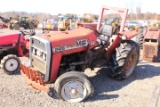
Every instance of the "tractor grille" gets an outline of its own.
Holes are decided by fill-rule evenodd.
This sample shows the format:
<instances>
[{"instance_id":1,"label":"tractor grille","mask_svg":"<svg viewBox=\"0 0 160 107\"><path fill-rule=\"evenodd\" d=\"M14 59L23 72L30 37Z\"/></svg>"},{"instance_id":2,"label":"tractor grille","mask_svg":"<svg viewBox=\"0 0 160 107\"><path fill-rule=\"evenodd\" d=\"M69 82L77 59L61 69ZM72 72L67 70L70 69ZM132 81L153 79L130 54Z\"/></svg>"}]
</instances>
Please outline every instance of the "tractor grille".
<instances>
[{"instance_id":1,"label":"tractor grille","mask_svg":"<svg viewBox=\"0 0 160 107\"><path fill-rule=\"evenodd\" d=\"M30 42L31 40L30 45L30 66L34 68L35 69L36 69L45 76L45 81L46 83L49 79L50 68L51 60L52 59L51 56L51 45L49 41L39 36L33 36L32 38L31 36Z\"/></svg>"},{"instance_id":2,"label":"tractor grille","mask_svg":"<svg viewBox=\"0 0 160 107\"><path fill-rule=\"evenodd\" d=\"M44 74L45 74L46 70L46 50L45 52L46 48L45 50L45 44L38 40L33 38L32 41L31 49L32 61L32 66Z\"/></svg>"},{"instance_id":3,"label":"tractor grille","mask_svg":"<svg viewBox=\"0 0 160 107\"><path fill-rule=\"evenodd\" d=\"M32 46L33 46L37 48L43 50L41 51L45 51L45 44L41 42L41 41L36 39L32 39Z\"/></svg>"}]
</instances>

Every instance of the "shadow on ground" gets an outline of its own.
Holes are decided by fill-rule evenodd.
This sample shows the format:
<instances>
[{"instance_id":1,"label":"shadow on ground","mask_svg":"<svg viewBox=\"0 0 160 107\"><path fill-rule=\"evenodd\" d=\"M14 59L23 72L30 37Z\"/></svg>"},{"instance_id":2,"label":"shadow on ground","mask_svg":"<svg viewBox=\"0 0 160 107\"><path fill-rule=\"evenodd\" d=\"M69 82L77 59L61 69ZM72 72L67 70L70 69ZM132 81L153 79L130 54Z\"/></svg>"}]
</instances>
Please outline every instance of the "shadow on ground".
<instances>
[{"instance_id":1,"label":"shadow on ground","mask_svg":"<svg viewBox=\"0 0 160 107\"><path fill-rule=\"evenodd\" d=\"M136 80L141 80L154 77L155 76L160 76L160 66L158 67L154 66L149 63L145 62L140 62L140 64L138 64L136 68L134 73L128 78L127 79L122 81L118 81L111 79L108 75L108 70L110 69L101 69L98 74L92 77L89 77L91 81L92 82L95 89L95 93L92 97L87 100L86 101L86 102L90 101L94 101L110 99L117 98L120 96L118 95L109 95L105 93L114 91L119 90L126 86L132 82Z\"/></svg>"}]
</instances>

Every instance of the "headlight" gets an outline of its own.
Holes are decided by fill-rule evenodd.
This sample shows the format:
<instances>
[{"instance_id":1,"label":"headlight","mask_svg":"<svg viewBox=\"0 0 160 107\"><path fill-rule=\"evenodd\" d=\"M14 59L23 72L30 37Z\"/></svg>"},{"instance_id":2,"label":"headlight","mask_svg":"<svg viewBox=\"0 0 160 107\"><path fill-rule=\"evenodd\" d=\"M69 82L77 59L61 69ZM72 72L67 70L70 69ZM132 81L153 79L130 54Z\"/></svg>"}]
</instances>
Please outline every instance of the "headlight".
<instances>
[{"instance_id":1,"label":"headlight","mask_svg":"<svg viewBox=\"0 0 160 107\"><path fill-rule=\"evenodd\" d=\"M46 59L46 55L43 53L42 57L45 62Z\"/></svg>"},{"instance_id":2,"label":"headlight","mask_svg":"<svg viewBox=\"0 0 160 107\"><path fill-rule=\"evenodd\" d=\"M33 54L36 55L36 49L33 48L32 51Z\"/></svg>"},{"instance_id":3,"label":"headlight","mask_svg":"<svg viewBox=\"0 0 160 107\"><path fill-rule=\"evenodd\" d=\"M42 52L38 50L37 51L37 55L40 57L42 54Z\"/></svg>"}]
</instances>

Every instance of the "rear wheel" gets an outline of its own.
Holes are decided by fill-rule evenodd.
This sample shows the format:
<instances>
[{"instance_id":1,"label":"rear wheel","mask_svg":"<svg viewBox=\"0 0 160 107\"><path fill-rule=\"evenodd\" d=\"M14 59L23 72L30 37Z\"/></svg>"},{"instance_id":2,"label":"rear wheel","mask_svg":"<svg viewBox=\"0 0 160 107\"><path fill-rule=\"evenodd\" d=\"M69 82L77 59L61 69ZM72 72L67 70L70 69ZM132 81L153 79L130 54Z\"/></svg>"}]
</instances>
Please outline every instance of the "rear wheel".
<instances>
[{"instance_id":1,"label":"rear wheel","mask_svg":"<svg viewBox=\"0 0 160 107\"><path fill-rule=\"evenodd\" d=\"M15 30L19 30L20 29L20 25L17 23L15 23L14 28Z\"/></svg>"},{"instance_id":2,"label":"rear wheel","mask_svg":"<svg viewBox=\"0 0 160 107\"><path fill-rule=\"evenodd\" d=\"M68 72L63 74L56 80L55 85L55 89L57 96L57 97L69 102L80 102L91 96L92 96L92 95L94 91L94 89L91 83L88 79L86 75L79 72Z\"/></svg>"},{"instance_id":3,"label":"rear wheel","mask_svg":"<svg viewBox=\"0 0 160 107\"><path fill-rule=\"evenodd\" d=\"M33 23L30 23L29 25L29 29L34 29L35 27Z\"/></svg>"},{"instance_id":4,"label":"rear wheel","mask_svg":"<svg viewBox=\"0 0 160 107\"><path fill-rule=\"evenodd\" d=\"M142 50L143 47L143 37L144 39L143 33L139 33L136 37L136 41L139 45Z\"/></svg>"},{"instance_id":5,"label":"rear wheel","mask_svg":"<svg viewBox=\"0 0 160 107\"><path fill-rule=\"evenodd\" d=\"M120 80L122 80L128 78L133 72L138 62L139 58L139 47L137 43L133 41L129 40L130 41L126 40L128 41L122 41L122 42L119 47L116 48L116 51L114 55L113 56L113 62L114 62L112 66L113 67L113 71L110 72L110 76L115 79Z\"/></svg>"},{"instance_id":6,"label":"rear wheel","mask_svg":"<svg viewBox=\"0 0 160 107\"><path fill-rule=\"evenodd\" d=\"M17 73L20 69L20 61L18 57L15 55L11 54L6 56L1 60L1 62L0 66L2 70L6 73L10 75L13 74Z\"/></svg>"},{"instance_id":7,"label":"rear wheel","mask_svg":"<svg viewBox=\"0 0 160 107\"><path fill-rule=\"evenodd\" d=\"M12 30L14 26L14 24L12 23L9 24L9 29Z\"/></svg>"}]
</instances>

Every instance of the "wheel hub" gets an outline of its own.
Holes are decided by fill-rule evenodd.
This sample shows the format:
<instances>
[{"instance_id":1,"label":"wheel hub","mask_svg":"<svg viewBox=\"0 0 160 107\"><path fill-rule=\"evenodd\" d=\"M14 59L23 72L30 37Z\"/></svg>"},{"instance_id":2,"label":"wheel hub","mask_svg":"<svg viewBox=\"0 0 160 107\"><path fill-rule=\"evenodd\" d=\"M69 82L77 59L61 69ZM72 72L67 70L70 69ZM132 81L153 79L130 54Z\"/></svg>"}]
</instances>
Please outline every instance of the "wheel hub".
<instances>
[{"instance_id":1,"label":"wheel hub","mask_svg":"<svg viewBox=\"0 0 160 107\"><path fill-rule=\"evenodd\" d=\"M18 66L18 62L14 59L10 59L6 62L5 67L7 70L12 72L12 71L16 70Z\"/></svg>"},{"instance_id":2,"label":"wheel hub","mask_svg":"<svg viewBox=\"0 0 160 107\"><path fill-rule=\"evenodd\" d=\"M79 92L75 89L72 89L71 92L72 95L75 95Z\"/></svg>"},{"instance_id":3,"label":"wheel hub","mask_svg":"<svg viewBox=\"0 0 160 107\"><path fill-rule=\"evenodd\" d=\"M138 56L137 55L136 53L132 53L129 58L126 65L126 76L130 76L132 73L136 65Z\"/></svg>"},{"instance_id":4,"label":"wheel hub","mask_svg":"<svg viewBox=\"0 0 160 107\"><path fill-rule=\"evenodd\" d=\"M69 81L71 82L67 82L62 88L62 89L61 93L63 98L68 101L73 102L78 102L76 101L84 99L87 93L86 89L82 83L78 81Z\"/></svg>"},{"instance_id":5,"label":"wheel hub","mask_svg":"<svg viewBox=\"0 0 160 107\"><path fill-rule=\"evenodd\" d=\"M129 59L127 63L126 69L128 70L131 66L133 61L132 57L133 58L134 58L133 55L129 58Z\"/></svg>"}]
</instances>

